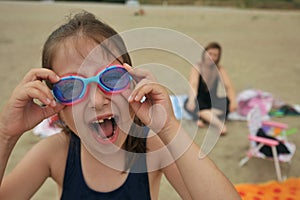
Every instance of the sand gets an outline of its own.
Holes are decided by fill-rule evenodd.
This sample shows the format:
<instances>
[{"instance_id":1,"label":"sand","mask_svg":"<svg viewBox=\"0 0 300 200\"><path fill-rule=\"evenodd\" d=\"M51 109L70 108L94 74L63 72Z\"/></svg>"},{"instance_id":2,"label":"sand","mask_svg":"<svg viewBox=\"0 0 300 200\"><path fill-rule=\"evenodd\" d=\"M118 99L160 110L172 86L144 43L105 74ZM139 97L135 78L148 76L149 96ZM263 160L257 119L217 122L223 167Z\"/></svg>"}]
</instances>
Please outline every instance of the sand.
<instances>
[{"instance_id":1,"label":"sand","mask_svg":"<svg viewBox=\"0 0 300 200\"><path fill-rule=\"evenodd\" d=\"M237 92L250 88L260 89L271 93L277 98L281 99L289 104L300 104L300 95L298 87L300 83L299 77L300 73L299 57L300 53L300 13L295 11L263 10L252 10L229 8L195 7L191 6L142 6L145 12L145 16L133 16L137 8L120 5L89 3L18 2L0 2L0 54L1 82L0 89L1 93L0 106L2 107L9 97L11 92L27 71L32 68L41 66L41 51L42 45L49 33L61 24L68 13L82 9L92 12L120 32L146 27L160 27L180 32L203 46L211 41L218 41L223 47L223 53L221 62L228 72L235 86ZM263 160L253 159L242 168L238 166L239 160L244 157L248 147L246 121L228 121L228 135L219 139L209 156L224 173L234 184L245 183L258 183L276 179L273 163ZM190 65L179 56L171 53L152 50L147 49L132 53L133 62L135 66L147 63L156 63L171 67L185 78L188 77ZM7 174L31 147L41 139L28 131L19 141L11 156L7 169ZM41 199L45 200L57 198L56 186L50 179L46 183L32 199ZM300 156L298 150L295 155L291 166L283 164L283 173L289 177L300 177ZM181 199L167 182L163 180L159 199ZM299 117L284 117L273 119L287 124L300 130ZM195 142L201 145L207 129L198 130ZM181 84L175 83L176 94L188 93ZM289 136L290 140L300 146L299 134ZM188 129L195 127L192 121L183 121L184 126ZM168 75L157 70L158 79L166 79ZM182 46L183 51L188 51L188 46ZM187 52L194 55L196 52Z\"/></svg>"}]
</instances>

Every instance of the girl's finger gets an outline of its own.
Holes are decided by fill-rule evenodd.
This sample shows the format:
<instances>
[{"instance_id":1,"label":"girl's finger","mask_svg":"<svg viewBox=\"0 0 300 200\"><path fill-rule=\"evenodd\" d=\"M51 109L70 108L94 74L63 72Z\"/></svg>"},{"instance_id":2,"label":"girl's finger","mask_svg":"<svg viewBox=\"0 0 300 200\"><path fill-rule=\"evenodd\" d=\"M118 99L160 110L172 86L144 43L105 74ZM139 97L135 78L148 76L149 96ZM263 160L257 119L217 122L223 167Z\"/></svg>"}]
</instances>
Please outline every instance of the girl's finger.
<instances>
[{"instance_id":1,"label":"girl's finger","mask_svg":"<svg viewBox=\"0 0 300 200\"><path fill-rule=\"evenodd\" d=\"M130 64L124 63L123 66L127 71L131 71L132 70L132 66L128 65Z\"/></svg>"},{"instance_id":2,"label":"girl's finger","mask_svg":"<svg viewBox=\"0 0 300 200\"><path fill-rule=\"evenodd\" d=\"M22 82L22 83L27 82L38 80L48 80L53 83L58 82L60 78L58 77L56 73L51 70L44 68L40 68L36 69L33 69L28 72L25 76Z\"/></svg>"},{"instance_id":3,"label":"girl's finger","mask_svg":"<svg viewBox=\"0 0 300 200\"><path fill-rule=\"evenodd\" d=\"M54 98L51 91L45 83L37 80L35 81L34 81L28 84L31 86L44 92L50 100L54 100Z\"/></svg>"},{"instance_id":4,"label":"girl's finger","mask_svg":"<svg viewBox=\"0 0 300 200\"><path fill-rule=\"evenodd\" d=\"M134 90L132 92L128 99L131 103L134 99L136 102L138 98L139 100L139 97L136 97L138 93L141 89L143 86L151 84L152 82L146 79L142 79L136 86ZM143 97L144 96L140 97L143 98Z\"/></svg>"},{"instance_id":5,"label":"girl's finger","mask_svg":"<svg viewBox=\"0 0 300 200\"><path fill-rule=\"evenodd\" d=\"M33 82L27 83L25 87L20 88L21 91L19 92L17 91L18 94L17 99L17 100L26 101L37 99L45 105L55 106L56 103L55 102L48 88L45 88L40 81L37 81ZM41 83L38 83L39 82Z\"/></svg>"},{"instance_id":6,"label":"girl's finger","mask_svg":"<svg viewBox=\"0 0 300 200\"><path fill-rule=\"evenodd\" d=\"M46 106L50 105L51 106L56 106L56 104L54 100L49 99L45 93L38 89L34 88L32 88L28 94L29 95L31 99L36 99L38 100L43 104L39 106L43 106L42 105Z\"/></svg>"}]
</instances>

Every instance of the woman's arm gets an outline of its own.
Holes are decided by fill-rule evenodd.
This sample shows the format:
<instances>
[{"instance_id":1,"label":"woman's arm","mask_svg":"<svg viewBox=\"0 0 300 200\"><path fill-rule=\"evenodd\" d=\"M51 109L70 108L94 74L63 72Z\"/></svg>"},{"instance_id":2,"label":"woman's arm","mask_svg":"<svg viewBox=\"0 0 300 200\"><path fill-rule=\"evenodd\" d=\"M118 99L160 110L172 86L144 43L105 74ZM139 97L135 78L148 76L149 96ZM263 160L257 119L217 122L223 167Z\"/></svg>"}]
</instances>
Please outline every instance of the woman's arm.
<instances>
[{"instance_id":1,"label":"woman's arm","mask_svg":"<svg viewBox=\"0 0 300 200\"><path fill-rule=\"evenodd\" d=\"M197 66L193 66L190 71L189 80L190 87L188 96L187 109L191 111L193 111L194 110L196 105L195 104L195 100L197 93L199 81L199 76L200 76Z\"/></svg>"},{"instance_id":2,"label":"woman's arm","mask_svg":"<svg viewBox=\"0 0 300 200\"><path fill-rule=\"evenodd\" d=\"M227 97L228 97L230 101L230 105L229 110L231 112L235 111L237 107L236 102L236 94L234 86L230 78L225 69L221 66L220 65L219 70L221 75L224 82L225 88L227 93Z\"/></svg>"}]
</instances>

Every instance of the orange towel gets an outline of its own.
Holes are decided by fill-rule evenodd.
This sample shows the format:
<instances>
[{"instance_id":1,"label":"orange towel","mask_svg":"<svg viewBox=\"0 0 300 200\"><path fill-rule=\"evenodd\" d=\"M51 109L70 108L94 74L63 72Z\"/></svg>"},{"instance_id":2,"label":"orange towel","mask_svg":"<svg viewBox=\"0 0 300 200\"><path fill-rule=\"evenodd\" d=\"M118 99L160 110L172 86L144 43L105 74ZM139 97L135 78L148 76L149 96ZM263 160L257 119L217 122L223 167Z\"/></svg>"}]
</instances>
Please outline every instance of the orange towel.
<instances>
[{"instance_id":1,"label":"orange towel","mask_svg":"<svg viewBox=\"0 0 300 200\"><path fill-rule=\"evenodd\" d=\"M300 198L300 178L290 178L283 182L281 182L273 181L261 184L239 184L235 186L240 195L242 199L243 200L299 200Z\"/></svg>"}]
</instances>

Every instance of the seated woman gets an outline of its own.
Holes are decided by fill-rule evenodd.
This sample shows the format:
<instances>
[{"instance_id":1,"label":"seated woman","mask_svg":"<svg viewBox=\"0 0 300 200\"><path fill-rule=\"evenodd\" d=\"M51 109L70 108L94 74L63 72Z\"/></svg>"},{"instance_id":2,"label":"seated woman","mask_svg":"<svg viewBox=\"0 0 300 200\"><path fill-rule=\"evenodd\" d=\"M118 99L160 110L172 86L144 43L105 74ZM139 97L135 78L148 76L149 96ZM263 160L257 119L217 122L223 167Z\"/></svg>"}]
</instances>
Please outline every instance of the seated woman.
<instances>
[{"instance_id":1,"label":"seated woman","mask_svg":"<svg viewBox=\"0 0 300 200\"><path fill-rule=\"evenodd\" d=\"M223 67L219 64L222 50L220 45L216 42L212 42L207 45L204 50L202 54L202 61L197 64L191 69L190 76L190 88L189 96L184 105L185 109L191 114L199 127L204 127L206 122L214 126L219 129L220 134L225 134L227 131L227 129L223 122L227 117L228 113L234 111L237 107L235 101L236 96L234 88L232 83L228 75ZM222 92L222 85L223 83L226 94L218 94Z\"/></svg>"}]
</instances>

